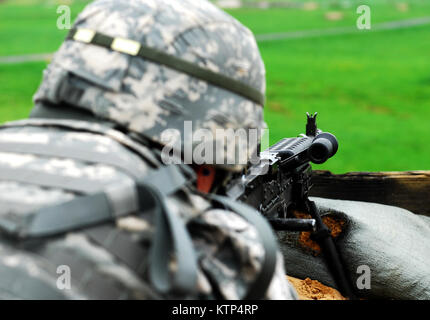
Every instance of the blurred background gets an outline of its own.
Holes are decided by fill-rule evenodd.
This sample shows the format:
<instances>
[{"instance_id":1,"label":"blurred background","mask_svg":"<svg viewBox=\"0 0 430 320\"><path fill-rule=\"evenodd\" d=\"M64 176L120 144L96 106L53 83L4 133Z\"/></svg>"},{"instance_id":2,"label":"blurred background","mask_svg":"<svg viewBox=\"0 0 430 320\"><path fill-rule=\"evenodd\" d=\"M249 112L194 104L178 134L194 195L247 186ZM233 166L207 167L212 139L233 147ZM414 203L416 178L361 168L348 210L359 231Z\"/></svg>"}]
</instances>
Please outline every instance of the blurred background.
<instances>
[{"instance_id":1,"label":"blurred background","mask_svg":"<svg viewBox=\"0 0 430 320\"><path fill-rule=\"evenodd\" d=\"M318 112L318 126L337 135L340 142L339 154L325 164L313 168L330 170L336 173L355 171L398 171L430 169L430 0L313 0L274 0L270 1L246 0L223 0L215 2L253 31L257 38L267 68L267 103L265 109L265 117L270 129L270 143L275 142L283 137L295 136L305 131L305 112ZM32 97L40 82L43 70L49 60L49 54L57 49L68 32L57 28L57 7L61 4L71 5L72 20L89 1L0 0L0 123L27 117L32 106ZM356 12L358 5L370 5L372 29L359 31L355 26L359 16Z\"/></svg>"}]
</instances>

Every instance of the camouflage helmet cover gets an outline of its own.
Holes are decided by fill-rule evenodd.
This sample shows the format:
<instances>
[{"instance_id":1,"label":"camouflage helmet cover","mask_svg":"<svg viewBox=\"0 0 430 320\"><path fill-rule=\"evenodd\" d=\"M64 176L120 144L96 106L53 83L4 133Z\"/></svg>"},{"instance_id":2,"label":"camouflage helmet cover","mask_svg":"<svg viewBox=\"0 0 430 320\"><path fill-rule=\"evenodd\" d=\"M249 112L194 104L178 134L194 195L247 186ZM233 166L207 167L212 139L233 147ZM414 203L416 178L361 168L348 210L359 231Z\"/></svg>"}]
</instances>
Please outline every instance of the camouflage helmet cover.
<instances>
[{"instance_id":1,"label":"camouflage helmet cover","mask_svg":"<svg viewBox=\"0 0 430 320\"><path fill-rule=\"evenodd\" d=\"M216 140L216 129L260 129L264 127L262 105L233 92L167 67L150 61L90 44L67 40L62 45L45 71L42 83L34 98L36 104L45 101L61 106L61 102L90 111L97 116L117 123L131 131L136 132L162 145L166 145L165 136L166 130L176 129L182 146L191 140L196 147L191 135L184 127L184 121L192 121L192 133L199 129L208 129ZM157 49L246 84L265 94L265 69L255 40L251 32L232 17L205 0L98 0L87 6L75 21L74 28L86 28L114 37L120 37L137 41L145 46ZM251 146L235 143L233 154L225 149L224 164L231 163L244 148L248 158L256 149L256 144ZM230 169L241 169L240 165L226 165ZM218 148L214 140L213 147Z\"/></svg>"}]
</instances>

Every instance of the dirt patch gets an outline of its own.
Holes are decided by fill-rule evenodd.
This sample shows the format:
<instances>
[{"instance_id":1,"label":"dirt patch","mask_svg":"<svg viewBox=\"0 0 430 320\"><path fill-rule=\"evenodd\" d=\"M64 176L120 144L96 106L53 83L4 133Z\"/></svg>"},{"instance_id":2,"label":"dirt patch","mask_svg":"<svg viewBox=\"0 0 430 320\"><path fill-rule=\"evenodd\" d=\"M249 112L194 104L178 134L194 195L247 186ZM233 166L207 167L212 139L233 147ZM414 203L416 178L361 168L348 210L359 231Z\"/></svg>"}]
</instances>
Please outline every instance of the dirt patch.
<instances>
[{"instance_id":1,"label":"dirt patch","mask_svg":"<svg viewBox=\"0 0 430 320\"><path fill-rule=\"evenodd\" d=\"M296 290L298 294L300 300L347 300L347 298L343 297L336 289L326 286L322 284L318 281L307 278L303 280L288 276L286 277Z\"/></svg>"},{"instance_id":2,"label":"dirt patch","mask_svg":"<svg viewBox=\"0 0 430 320\"><path fill-rule=\"evenodd\" d=\"M325 18L330 21L338 21L343 19L344 17L344 13L340 11L330 11L332 12L328 12L325 14Z\"/></svg>"},{"instance_id":3,"label":"dirt patch","mask_svg":"<svg viewBox=\"0 0 430 320\"><path fill-rule=\"evenodd\" d=\"M322 219L324 224L331 230L331 234L334 239L342 232L345 221L340 220L330 216L323 216ZM315 256L321 254L321 248L318 243L311 239L311 232L301 232L299 236L299 243L304 247L312 250L312 251ZM297 218L304 219L311 219L311 215L295 211L293 215Z\"/></svg>"},{"instance_id":4,"label":"dirt patch","mask_svg":"<svg viewBox=\"0 0 430 320\"><path fill-rule=\"evenodd\" d=\"M381 106L369 105L371 106L367 106L366 109L374 113L379 114L394 114L394 113L391 109L387 107Z\"/></svg>"},{"instance_id":5,"label":"dirt patch","mask_svg":"<svg viewBox=\"0 0 430 320\"><path fill-rule=\"evenodd\" d=\"M276 101L271 101L273 102L268 103L268 107L269 109L282 114L290 116L291 114L291 112L287 109L280 103Z\"/></svg>"}]
</instances>

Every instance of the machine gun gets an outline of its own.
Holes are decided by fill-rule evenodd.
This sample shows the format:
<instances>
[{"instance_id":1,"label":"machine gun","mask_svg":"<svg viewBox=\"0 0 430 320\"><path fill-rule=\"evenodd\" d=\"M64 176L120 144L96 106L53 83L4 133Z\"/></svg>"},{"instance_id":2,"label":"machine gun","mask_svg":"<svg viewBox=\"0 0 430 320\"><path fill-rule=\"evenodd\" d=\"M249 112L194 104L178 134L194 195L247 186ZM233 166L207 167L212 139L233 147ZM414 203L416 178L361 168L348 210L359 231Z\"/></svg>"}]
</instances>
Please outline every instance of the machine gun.
<instances>
[{"instance_id":1,"label":"machine gun","mask_svg":"<svg viewBox=\"0 0 430 320\"><path fill-rule=\"evenodd\" d=\"M317 241L322 249L330 270L341 292L349 298L354 298L354 291L347 276L342 259L331 236L331 232L323 222L314 202L310 201L308 197L312 184L311 179L312 169L310 163L321 164L336 154L338 147L338 141L333 134L319 130L316 123L316 115L307 114L306 133L294 138L285 138L275 144L259 154L259 162L248 167L245 172L237 177L226 187L225 194L235 200L246 203L260 211L268 220L275 230L294 231L311 231L313 239ZM290 212L295 209L309 213L312 219L295 219Z\"/></svg>"}]
</instances>

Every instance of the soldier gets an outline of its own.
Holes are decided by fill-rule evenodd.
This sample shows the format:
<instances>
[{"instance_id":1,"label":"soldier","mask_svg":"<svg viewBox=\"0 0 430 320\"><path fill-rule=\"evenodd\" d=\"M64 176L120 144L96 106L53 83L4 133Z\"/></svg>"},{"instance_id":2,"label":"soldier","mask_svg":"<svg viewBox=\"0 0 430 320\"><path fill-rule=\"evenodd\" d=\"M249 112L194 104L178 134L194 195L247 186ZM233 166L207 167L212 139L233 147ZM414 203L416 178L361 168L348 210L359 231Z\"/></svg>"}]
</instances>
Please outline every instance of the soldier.
<instances>
[{"instance_id":1,"label":"soldier","mask_svg":"<svg viewBox=\"0 0 430 320\"><path fill-rule=\"evenodd\" d=\"M162 299L166 298L219 299L293 299L297 296L287 283L282 259L271 231L257 213L247 207L207 193L212 190L232 172L243 169L243 164L226 161L239 152L242 146L238 144L224 154L223 162L214 166L166 165L162 160L162 151L166 144L165 138L173 128L183 145L191 139L184 130L184 121L192 121L193 130L206 129L213 133L218 129L260 129L264 127L262 110L265 88L265 69L254 38L249 30L207 1L179 0L98 0L87 6L77 19L69 35L45 71L42 83L34 98L35 105L30 119L6 124L0 128L0 297L32 299ZM257 149L256 144L246 149L248 157ZM209 169L212 175L209 181L203 172Z\"/></svg>"}]
</instances>

